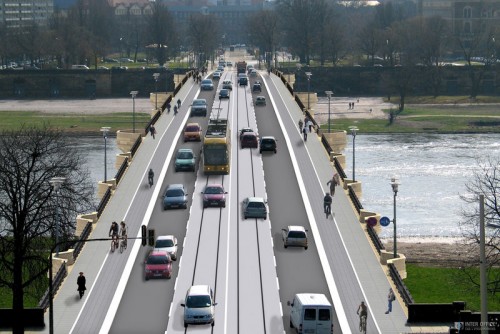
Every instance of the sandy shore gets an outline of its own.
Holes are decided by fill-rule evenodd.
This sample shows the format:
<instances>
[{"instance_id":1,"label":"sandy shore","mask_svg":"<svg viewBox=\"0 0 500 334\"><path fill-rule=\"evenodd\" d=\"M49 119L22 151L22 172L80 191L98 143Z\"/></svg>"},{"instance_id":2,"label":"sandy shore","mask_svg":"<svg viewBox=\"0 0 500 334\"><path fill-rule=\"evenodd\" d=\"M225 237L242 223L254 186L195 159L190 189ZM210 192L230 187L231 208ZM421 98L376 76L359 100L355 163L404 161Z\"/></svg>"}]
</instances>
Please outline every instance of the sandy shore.
<instances>
[{"instance_id":1,"label":"sandy shore","mask_svg":"<svg viewBox=\"0 0 500 334\"><path fill-rule=\"evenodd\" d=\"M463 247L455 242L448 241L446 242L434 241L431 239L427 240L423 239L419 240L415 238L413 242L397 240L397 252L405 255L408 263L420 264L428 266L449 267L460 267L463 263L463 254L461 254ZM391 251L393 250L393 242L388 240L382 240L386 250Z\"/></svg>"}]
</instances>

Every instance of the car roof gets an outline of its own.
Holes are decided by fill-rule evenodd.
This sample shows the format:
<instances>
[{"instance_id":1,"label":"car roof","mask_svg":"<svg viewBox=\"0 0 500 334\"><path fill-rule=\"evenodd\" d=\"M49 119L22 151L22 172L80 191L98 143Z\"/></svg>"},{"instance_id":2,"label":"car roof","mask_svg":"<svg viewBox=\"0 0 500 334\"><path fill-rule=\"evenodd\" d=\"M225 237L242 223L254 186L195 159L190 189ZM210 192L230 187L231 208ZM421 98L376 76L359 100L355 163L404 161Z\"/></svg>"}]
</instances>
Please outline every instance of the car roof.
<instances>
[{"instance_id":1,"label":"car roof","mask_svg":"<svg viewBox=\"0 0 500 334\"><path fill-rule=\"evenodd\" d=\"M193 103L197 101L204 102L206 103L206 99L195 99L194 98Z\"/></svg>"},{"instance_id":2,"label":"car roof","mask_svg":"<svg viewBox=\"0 0 500 334\"><path fill-rule=\"evenodd\" d=\"M156 250L158 249L153 249L149 254L149 256L168 256L168 252L164 251Z\"/></svg>"},{"instance_id":3,"label":"car roof","mask_svg":"<svg viewBox=\"0 0 500 334\"><path fill-rule=\"evenodd\" d=\"M189 288L188 293L190 295L203 295L210 294L210 287L207 285L194 285Z\"/></svg>"},{"instance_id":4,"label":"car roof","mask_svg":"<svg viewBox=\"0 0 500 334\"><path fill-rule=\"evenodd\" d=\"M173 235L161 235L159 236L158 236L156 240L174 240L175 238L175 236Z\"/></svg>"},{"instance_id":5,"label":"car roof","mask_svg":"<svg viewBox=\"0 0 500 334\"><path fill-rule=\"evenodd\" d=\"M191 123L187 123L186 126L198 126L199 128L199 123L193 122Z\"/></svg>"},{"instance_id":6,"label":"car roof","mask_svg":"<svg viewBox=\"0 0 500 334\"><path fill-rule=\"evenodd\" d=\"M305 232L305 228L303 226L293 225L289 225L288 228L289 231L298 231Z\"/></svg>"},{"instance_id":7,"label":"car roof","mask_svg":"<svg viewBox=\"0 0 500 334\"><path fill-rule=\"evenodd\" d=\"M260 99L265 99L265 97L263 96L258 96L255 98Z\"/></svg>"},{"instance_id":8,"label":"car roof","mask_svg":"<svg viewBox=\"0 0 500 334\"><path fill-rule=\"evenodd\" d=\"M270 140L276 140L275 137L271 136L264 136L260 138L263 140L265 139Z\"/></svg>"},{"instance_id":9,"label":"car roof","mask_svg":"<svg viewBox=\"0 0 500 334\"><path fill-rule=\"evenodd\" d=\"M210 187L218 187L223 188L223 185L221 184L207 184L205 188Z\"/></svg>"},{"instance_id":10,"label":"car roof","mask_svg":"<svg viewBox=\"0 0 500 334\"><path fill-rule=\"evenodd\" d=\"M204 79L203 78L202 83L212 83L214 82L210 79Z\"/></svg>"},{"instance_id":11,"label":"car roof","mask_svg":"<svg viewBox=\"0 0 500 334\"><path fill-rule=\"evenodd\" d=\"M249 197L247 198L248 202L260 202L264 203L265 202L263 198L259 197Z\"/></svg>"},{"instance_id":12,"label":"car roof","mask_svg":"<svg viewBox=\"0 0 500 334\"><path fill-rule=\"evenodd\" d=\"M188 148L180 148L179 147L178 152L187 152L192 153L193 151L192 149Z\"/></svg>"},{"instance_id":13,"label":"car roof","mask_svg":"<svg viewBox=\"0 0 500 334\"><path fill-rule=\"evenodd\" d=\"M252 136L256 137L257 136L255 132L251 131L246 132L242 133L242 137L247 137Z\"/></svg>"},{"instance_id":14,"label":"car roof","mask_svg":"<svg viewBox=\"0 0 500 334\"><path fill-rule=\"evenodd\" d=\"M167 189L184 189L184 185L182 184L172 184L168 185Z\"/></svg>"}]
</instances>

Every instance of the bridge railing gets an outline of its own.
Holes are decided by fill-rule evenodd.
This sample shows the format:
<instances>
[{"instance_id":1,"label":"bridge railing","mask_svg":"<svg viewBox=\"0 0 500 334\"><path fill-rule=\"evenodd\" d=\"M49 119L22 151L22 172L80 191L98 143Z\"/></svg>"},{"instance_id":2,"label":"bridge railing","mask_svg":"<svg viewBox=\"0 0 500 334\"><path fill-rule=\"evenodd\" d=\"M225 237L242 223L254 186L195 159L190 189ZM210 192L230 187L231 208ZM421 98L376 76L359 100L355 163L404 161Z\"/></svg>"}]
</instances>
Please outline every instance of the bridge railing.
<instances>
[{"instance_id":1,"label":"bridge railing","mask_svg":"<svg viewBox=\"0 0 500 334\"><path fill-rule=\"evenodd\" d=\"M382 242L375 230L374 231L373 227L367 224L367 232L378 253L380 254L382 250L385 250L385 247Z\"/></svg>"},{"instance_id":2,"label":"bridge railing","mask_svg":"<svg viewBox=\"0 0 500 334\"><path fill-rule=\"evenodd\" d=\"M105 193L100 202L97 208L97 217L99 218L104 210L105 207L109 201L111 197L111 190L112 189L108 188Z\"/></svg>"},{"instance_id":3,"label":"bridge railing","mask_svg":"<svg viewBox=\"0 0 500 334\"><path fill-rule=\"evenodd\" d=\"M414 303L413 297L412 297L410 292L404 283L404 282L399 273L395 265L391 263L388 263L388 265L389 273L396 287L406 306L407 306Z\"/></svg>"},{"instance_id":4,"label":"bridge railing","mask_svg":"<svg viewBox=\"0 0 500 334\"><path fill-rule=\"evenodd\" d=\"M115 175L115 180L118 185L125 172L128 166L128 157L126 157L122 163L120 167Z\"/></svg>"},{"instance_id":5,"label":"bridge railing","mask_svg":"<svg viewBox=\"0 0 500 334\"><path fill-rule=\"evenodd\" d=\"M68 273L67 269L66 264L64 261L61 266L55 275L53 279L53 294L55 295ZM45 310L49 307L50 301L49 291L47 288L47 290L42 297L40 301L38 306L43 309Z\"/></svg>"},{"instance_id":6,"label":"bridge railing","mask_svg":"<svg viewBox=\"0 0 500 334\"><path fill-rule=\"evenodd\" d=\"M80 235L80 239L88 239L92 231L92 223L88 222L85 227L82 231ZM84 242L77 242L79 241L75 242L73 254L73 259L76 260L84 246Z\"/></svg>"},{"instance_id":7,"label":"bridge railing","mask_svg":"<svg viewBox=\"0 0 500 334\"><path fill-rule=\"evenodd\" d=\"M355 192L349 184L348 189L348 195L358 214L360 214L361 210L363 207L360 201Z\"/></svg>"}]
</instances>

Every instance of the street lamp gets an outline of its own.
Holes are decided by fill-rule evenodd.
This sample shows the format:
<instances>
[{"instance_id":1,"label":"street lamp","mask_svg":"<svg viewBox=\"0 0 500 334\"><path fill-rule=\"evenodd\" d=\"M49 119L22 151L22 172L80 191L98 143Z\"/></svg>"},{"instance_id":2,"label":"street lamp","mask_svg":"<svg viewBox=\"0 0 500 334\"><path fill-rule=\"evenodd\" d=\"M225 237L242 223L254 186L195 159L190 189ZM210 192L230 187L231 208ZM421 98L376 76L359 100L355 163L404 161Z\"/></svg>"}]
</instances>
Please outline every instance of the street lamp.
<instances>
[{"instance_id":1,"label":"street lamp","mask_svg":"<svg viewBox=\"0 0 500 334\"><path fill-rule=\"evenodd\" d=\"M56 195L58 195L61 186L64 182L67 179L63 177L54 177L49 180L50 185L51 184ZM59 256L59 249L58 245L59 233L59 216L57 198L56 199L56 203L55 207L56 211L56 227L55 232L56 252L56 256Z\"/></svg>"},{"instance_id":2,"label":"street lamp","mask_svg":"<svg viewBox=\"0 0 500 334\"><path fill-rule=\"evenodd\" d=\"M306 109L310 110L310 80L312 73L310 72L305 72L306 76L307 76L308 84L308 108Z\"/></svg>"},{"instance_id":3,"label":"street lamp","mask_svg":"<svg viewBox=\"0 0 500 334\"><path fill-rule=\"evenodd\" d=\"M160 73L154 73L153 75L155 82L155 113L158 110L157 105L157 90L158 92L157 84L159 79Z\"/></svg>"},{"instance_id":4,"label":"street lamp","mask_svg":"<svg viewBox=\"0 0 500 334\"><path fill-rule=\"evenodd\" d=\"M137 96L138 92L139 91L131 91L130 93L132 97L133 101L133 133L135 133L135 97Z\"/></svg>"},{"instance_id":5,"label":"street lamp","mask_svg":"<svg viewBox=\"0 0 500 334\"><path fill-rule=\"evenodd\" d=\"M358 130L359 129L355 126L350 126L349 129L353 138L353 173L352 181L355 182L355 140L356 134Z\"/></svg>"},{"instance_id":6,"label":"street lamp","mask_svg":"<svg viewBox=\"0 0 500 334\"><path fill-rule=\"evenodd\" d=\"M119 42L120 40L119 46L120 50L120 54L119 65L121 69L122 63L122 40L125 38L121 37L120 36Z\"/></svg>"},{"instance_id":7,"label":"street lamp","mask_svg":"<svg viewBox=\"0 0 500 334\"><path fill-rule=\"evenodd\" d=\"M328 104L328 133L332 132L330 130L330 105L331 97L333 94L333 92L331 91L325 91L326 95L327 93L329 103Z\"/></svg>"},{"instance_id":8,"label":"street lamp","mask_svg":"<svg viewBox=\"0 0 500 334\"><path fill-rule=\"evenodd\" d=\"M393 210L394 210L393 217L394 237L394 239L393 244L394 242L393 257L397 259L397 237L396 216L396 200L398 189L399 184L400 184L399 180L395 177L391 177L391 184L393 191L394 195Z\"/></svg>"},{"instance_id":9,"label":"street lamp","mask_svg":"<svg viewBox=\"0 0 500 334\"><path fill-rule=\"evenodd\" d=\"M101 127L100 131L103 132L104 144L104 182L107 182L107 138L110 127Z\"/></svg>"}]
</instances>

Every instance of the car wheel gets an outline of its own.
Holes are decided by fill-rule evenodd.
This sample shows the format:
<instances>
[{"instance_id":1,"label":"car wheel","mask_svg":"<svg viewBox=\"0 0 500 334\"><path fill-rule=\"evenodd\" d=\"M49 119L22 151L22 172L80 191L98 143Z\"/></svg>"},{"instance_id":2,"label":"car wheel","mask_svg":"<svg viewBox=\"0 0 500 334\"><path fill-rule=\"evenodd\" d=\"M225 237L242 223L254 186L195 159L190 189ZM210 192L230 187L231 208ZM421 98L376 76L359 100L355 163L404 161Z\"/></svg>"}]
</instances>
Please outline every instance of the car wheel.
<instances>
[{"instance_id":1,"label":"car wheel","mask_svg":"<svg viewBox=\"0 0 500 334\"><path fill-rule=\"evenodd\" d=\"M274 151L275 155L277 152L276 148Z\"/></svg>"},{"instance_id":2,"label":"car wheel","mask_svg":"<svg viewBox=\"0 0 500 334\"><path fill-rule=\"evenodd\" d=\"M222 205L222 208L225 208L226 206L226 204L224 202Z\"/></svg>"},{"instance_id":3,"label":"car wheel","mask_svg":"<svg viewBox=\"0 0 500 334\"><path fill-rule=\"evenodd\" d=\"M306 246L303 248L306 250L309 248Z\"/></svg>"},{"instance_id":4,"label":"car wheel","mask_svg":"<svg viewBox=\"0 0 500 334\"><path fill-rule=\"evenodd\" d=\"M148 281L150 279L147 277L145 277L145 280Z\"/></svg>"},{"instance_id":5,"label":"car wheel","mask_svg":"<svg viewBox=\"0 0 500 334\"><path fill-rule=\"evenodd\" d=\"M259 153L262 154L262 149L261 150L260 148Z\"/></svg>"},{"instance_id":6,"label":"car wheel","mask_svg":"<svg viewBox=\"0 0 500 334\"><path fill-rule=\"evenodd\" d=\"M178 168L175 168L175 172L178 172Z\"/></svg>"},{"instance_id":7,"label":"car wheel","mask_svg":"<svg viewBox=\"0 0 500 334\"><path fill-rule=\"evenodd\" d=\"M188 326L188 325L185 321L184 323L184 327L187 328Z\"/></svg>"},{"instance_id":8,"label":"car wheel","mask_svg":"<svg viewBox=\"0 0 500 334\"><path fill-rule=\"evenodd\" d=\"M247 216L245 214L244 219L247 219Z\"/></svg>"},{"instance_id":9,"label":"car wheel","mask_svg":"<svg viewBox=\"0 0 500 334\"><path fill-rule=\"evenodd\" d=\"M284 247L285 249L288 248L288 245L284 244Z\"/></svg>"},{"instance_id":10,"label":"car wheel","mask_svg":"<svg viewBox=\"0 0 500 334\"><path fill-rule=\"evenodd\" d=\"M294 328L292 321L290 319L290 328Z\"/></svg>"}]
</instances>

